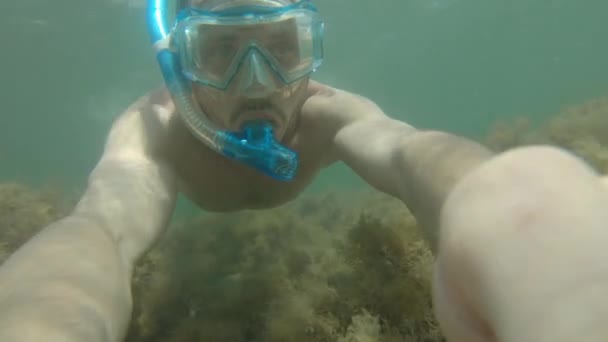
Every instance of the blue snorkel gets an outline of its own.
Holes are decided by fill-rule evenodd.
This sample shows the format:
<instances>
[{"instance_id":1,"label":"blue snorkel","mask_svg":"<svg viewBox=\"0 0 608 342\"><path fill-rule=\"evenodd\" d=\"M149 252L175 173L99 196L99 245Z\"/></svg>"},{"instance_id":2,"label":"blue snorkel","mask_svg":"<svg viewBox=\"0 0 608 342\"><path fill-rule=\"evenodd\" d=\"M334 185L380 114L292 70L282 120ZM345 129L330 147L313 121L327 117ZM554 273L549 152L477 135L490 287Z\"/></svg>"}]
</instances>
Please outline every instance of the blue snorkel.
<instances>
[{"instance_id":1,"label":"blue snorkel","mask_svg":"<svg viewBox=\"0 0 608 342\"><path fill-rule=\"evenodd\" d=\"M272 126L264 122L254 122L247 125L239 132L231 132L219 129L213 125L193 102L190 81L182 74L177 53L171 50L170 35L171 28L168 23L168 0L148 0L147 11L147 23L149 34L157 55L157 59L165 82L175 104L177 111L194 135L211 148L221 154L251 166L278 180L289 181L294 179L298 166L298 157L296 152L282 145L275 140Z\"/></svg>"}]
</instances>

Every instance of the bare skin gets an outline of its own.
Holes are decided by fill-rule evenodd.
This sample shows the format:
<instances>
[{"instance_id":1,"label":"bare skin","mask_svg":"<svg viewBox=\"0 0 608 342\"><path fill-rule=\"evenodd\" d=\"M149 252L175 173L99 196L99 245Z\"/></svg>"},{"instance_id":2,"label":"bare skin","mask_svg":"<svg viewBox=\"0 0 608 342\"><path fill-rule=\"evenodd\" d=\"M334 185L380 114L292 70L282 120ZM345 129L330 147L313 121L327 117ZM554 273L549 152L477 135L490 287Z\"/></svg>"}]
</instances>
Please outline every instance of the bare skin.
<instances>
[{"instance_id":1,"label":"bare skin","mask_svg":"<svg viewBox=\"0 0 608 342\"><path fill-rule=\"evenodd\" d=\"M134 263L165 232L179 188L189 188L189 196L204 208L226 211L253 207L261 197L266 208L278 205L297 195L323 166L342 160L377 189L399 198L415 213L438 257L435 298L437 313L449 341L561 341L550 334L563 331L566 341L597 341L606 334L588 313L603 317L608 309L603 293L593 290L605 284L603 257L597 257L608 238L600 228L608 225L606 192L598 176L567 154L551 149L525 149L517 153L495 156L476 143L441 132L420 131L403 122L389 118L372 101L346 92L311 82L294 135L284 141L302 154L304 170L294 184L280 183L210 153L196 140L188 138L163 90L144 97L125 112L113 125L102 157L90 177L89 186L72 214L48 227L17 251L0 269L0 341L120 341L124 338L132 306L130 283ZM586 232L548 240L548 228L565 233ZM248 190L230 185L240 178ZM535 272L525 271L532 259ZM189 187L196 175L206 175ZM576 269L580 262L593 267ZM186 165L197 172L184 173ZM585 330L587 339L577 338ZM536 220L524 223L531 214ZM554 262L567 267L551 267ZM550 176L540 171L552 170ZM565 213L556 219L555 213Z\"/></svg>"},{"instance_id":2,"label":"bare skin","mask_svg":"<svg viewBox=\"0 0 608 342\"><path fill-rule=\"evenodd\" d=\"M164 108L172 113L170 123L173 134L171 141L173 150L171 164L175 166L179 181L179 189L201 208L210 211L230 211L246 209L259 209L270 208L284 203L294 198L309 185L321 168L329 164L329 154L327 150L331 136L329 131L322 134L315 123L295 117L294 128L290 130L280 129L285 134L278 134L284 144L299 154L299 168L295 180L288 182L278 181L242 163L228 159L200 143L187 129L175 113L168 95L163 91L162 95L167 101ZM315 91L312 86L309 91ZM308 82L304 82L305 88Z\"/></svg>"},{"instance_id":3,"label":"bare skin","mask_svg":"<svg viewBox=\"0 0 608 342\"><path fill-rule=\"evenodd\" d=\"M444 331L450 341L461 342L496 341L549 342L574 341L596 342L608 340L608 330L604 319L608 314L608 297L604 291L608 286L608 267L605 261L608 238L608 189L605 177L601 178L580 160L563 151L548 147L529 147L508 152L493 159L467 175L454 189L448 198L441 217L442 229L436 270L435 293L436 310Z\"/></svg>"}]
</instances>

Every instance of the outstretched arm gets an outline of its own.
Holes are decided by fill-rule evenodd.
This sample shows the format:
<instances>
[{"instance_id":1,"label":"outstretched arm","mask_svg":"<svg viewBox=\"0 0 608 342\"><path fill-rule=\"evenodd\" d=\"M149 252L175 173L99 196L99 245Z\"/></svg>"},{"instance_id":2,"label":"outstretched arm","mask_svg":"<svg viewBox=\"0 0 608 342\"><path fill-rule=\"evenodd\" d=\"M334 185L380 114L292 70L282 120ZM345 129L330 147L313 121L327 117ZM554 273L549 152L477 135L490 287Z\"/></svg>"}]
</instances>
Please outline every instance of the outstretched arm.
<instances>
[{"instance_id":1,"label":"outstretched arm","mask_svg":"<svg viewBox=\"0 0 608 342\"><path fill-rule=\"evenodd\" d=\"M332 159L341 160L372 186L379 190L401 199L412 212L422 227L424 235L433 249L436 247L439 224L438 219L441 207L453 186L467 173L492 156L490 151L476 142L447 133L419 130L404 122L390 118L374 103L363 97L314 82L310 85L315 96L310 97L303 107L303 115L323 123L319 129L330 129L335 131L333 143Z\"/></svg>"},{"instance_id":2,"label":"outstretched arm","mask_svg":"<svg viewBox=\"0 0 608 342\"><path fill-rule=\"evenodd\" d=\"M122 341L127 329L132 305L130 286L132 270L136 261L152 244L167 226L176 198L174 176L169 166L163 162L152 143L161 140L164 113L151 107L150 99L146 97L137 103L114 123L103 156L90 176L87 190L71 214L45 228L13 254L0 268L0 341L28 342L33 341Z\"/></svg>"},{"instance_id":3,"label":"outstretched arm","mask_svg":"<svg viewBox=\"0 0 608 342\"><path fill-rule=\"evenodd\" d=\"M605 341L608 331L602 319L608 314L608 301L604 290L608 285L605 246L608 242L608 182L606 177L601 178L585 163L564 150L545 146L524 147L493 156L488 150L473 142L444 133L419 131L406 124L388 118L372 103L355 95L332 89L320 91L320 96L310 98L304 110L344 123L335 132L334 156L344 161L376 188L400 198L408 205L422 225L435 250L436 261L433 297L438 320L447 339L454 342L523 341Z\"/></svg>"},{"instance_id":4,"label":"outstretched arm","mask_svg":"<svg viewBox=\"0 0 608 342\"><path fill-rule=\"evenodd\" d=\"M432 249L436 249L439 225L438 220L441 208L453 186L467 173L491 157L490 151L475 142L447 133L432 131L421 131L379 113L376 117L361 121L346 127L337 134L335 142L335 155L348 165L373 186L402 200L418 220L424 235Z\"/></svg>"}]
</instances>

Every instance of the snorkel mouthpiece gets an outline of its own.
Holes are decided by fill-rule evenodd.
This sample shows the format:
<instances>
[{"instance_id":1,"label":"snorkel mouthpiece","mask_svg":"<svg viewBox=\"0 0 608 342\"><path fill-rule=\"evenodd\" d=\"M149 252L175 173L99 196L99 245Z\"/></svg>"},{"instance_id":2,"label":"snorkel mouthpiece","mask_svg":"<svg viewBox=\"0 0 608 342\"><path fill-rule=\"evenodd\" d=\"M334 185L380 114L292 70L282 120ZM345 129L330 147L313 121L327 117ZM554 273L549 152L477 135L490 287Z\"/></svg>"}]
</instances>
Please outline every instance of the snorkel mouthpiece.
<instances>
[{"instance_id":1,"label":"snorkel mouthpiece","mask_svg":"<svg viewBox=\"0 0 608 342\"><path fill-rule=\"evenodd\" d=\"M231 132L223 132L225 141L223 153L227 156L252 166L266 174L270 175L281 180L290 180L294 178L298 165L298 158L296 153L282 145L275 140L273 129L269 123L264 121L253 121L246 124L241 131L237 133Z\"/></svg>"},{"instance_id":2,"label":"snorkel mouthpiece","mask_svg":"<svg viewBox=\"0 0 608 342\"><path fill-rule=\"evenodd\" d=\"M256 121L247 125L239 132L231 132L218 129L195 104L192 98L190 84L181 71L179 55L171 49L170 38L170 28L168 24L168 0L148 0L147 9L147 25L151 41L156 51L157 57L163 77L178 112L191 132L204 143L212 149L221 154L246 164L257 169L265 174L278 180L289 181L294 179L298 166L298 154L275 140L272 127L269 123Z\"/></svg>"}]
</instances>

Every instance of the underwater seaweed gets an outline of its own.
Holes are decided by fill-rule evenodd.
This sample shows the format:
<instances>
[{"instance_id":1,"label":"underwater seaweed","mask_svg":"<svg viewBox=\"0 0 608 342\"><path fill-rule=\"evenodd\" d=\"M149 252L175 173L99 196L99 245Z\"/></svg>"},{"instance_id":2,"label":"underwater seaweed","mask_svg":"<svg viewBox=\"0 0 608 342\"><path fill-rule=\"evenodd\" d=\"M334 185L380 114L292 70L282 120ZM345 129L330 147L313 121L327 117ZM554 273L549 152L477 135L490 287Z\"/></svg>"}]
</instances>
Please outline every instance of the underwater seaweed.
<instances>
[{"instance_id":1,"label":"underwater seaweed","mask_svg":"<svg viewBox=\"0 0 608 342\"><path fill-rule=\"evenodd\" d=\"M18 183L0 183L0 264L12 253L45 226L66 215L68 211L67 199L59 189L50 187L37 190Z\"/></svg>"},{"instance_id":2,"label":"underwater seaweed","mask_svg":"<svg viewBox=\"0 0 608 342\"><path fill-rule=\"evenodd\" d=\"M511 122L500 122L487 134L484 141L489 146L498 151L503 151L512 147L534 144L549 144L563 148L583 159L601 173L608 173L608 96L590 100L580 104L566 107L536 127L530 125L527 118L523 117L517 118Z\"/></svg>"},{"instance_id":3,"label":"underwater seaweed","mask_svg":"<svg viewBox=\"0 0 608 342\"><path fill-rule=\"evenodd\" d=\"M367 313L378 321L378 341L407 340L442 341L432 314L430 288L431 254L417 234L415 221L401 203L386 196L366 193L305 196L291 204L273 210L208 215L190 223L172 227L167 237L154 250L151 255L164 254L164 262L153 262L158 268L150 280L135 282L137 308L127 341L336 341L347 338L354 341L358 319Z\"/></svg>"}]
</instances>

